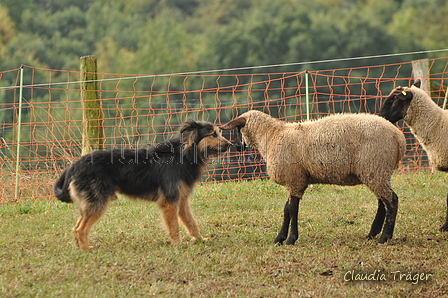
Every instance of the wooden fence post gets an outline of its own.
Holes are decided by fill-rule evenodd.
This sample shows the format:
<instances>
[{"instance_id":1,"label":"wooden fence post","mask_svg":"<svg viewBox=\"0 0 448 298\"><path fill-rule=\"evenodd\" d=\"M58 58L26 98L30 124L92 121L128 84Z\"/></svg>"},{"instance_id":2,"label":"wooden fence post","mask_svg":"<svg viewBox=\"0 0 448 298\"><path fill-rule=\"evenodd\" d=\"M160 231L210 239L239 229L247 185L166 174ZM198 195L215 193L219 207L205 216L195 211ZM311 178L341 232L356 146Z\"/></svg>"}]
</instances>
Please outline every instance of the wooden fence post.
<instances>
[{"instance_id":1,"label":"wooden fence post","mask_svg":"<svg viewBox=\"0 0 448 298\"><path fill-rule=\"evenodd\" d=\"M425 91L432 97L432 93L433 88L430 79L430 60L412 60L412 69L414 80L421 79L421 88ZM426 153L422 148L418 153L420 156L420 161L418 165L420 167L424 167L429 161L428 157L425 157ZM430 171L434 172L434 168L432 166Z\"/></svg>"},{"instance_id":2,"label":"wooden fence post","mask_svg":"<svg viewBox=\"0 0 448 298\"><path fill-rule=\"evenodd\" d=\"M431 89L430 74L430 61L428 60L415 60L411 62L413 63L412 64L414 81L418 79L422 80L421 81L421 88L429 94L431 94L432 88Z\"/></svg>"},{"instance_id":3,"label":"wooden fence post","mask_svg":"<svg viewBox=\"0 0 448 298\"><path fill-rule=\"evenodd\" d=\"M97 78L97 61L95 56L90 55L88 56L84 56L80 58L81 94L82 107L83 111L82 138L82 156L96 150L104 150L103 127L104 120L99 97Z\"/></svg>"}]
</instances>

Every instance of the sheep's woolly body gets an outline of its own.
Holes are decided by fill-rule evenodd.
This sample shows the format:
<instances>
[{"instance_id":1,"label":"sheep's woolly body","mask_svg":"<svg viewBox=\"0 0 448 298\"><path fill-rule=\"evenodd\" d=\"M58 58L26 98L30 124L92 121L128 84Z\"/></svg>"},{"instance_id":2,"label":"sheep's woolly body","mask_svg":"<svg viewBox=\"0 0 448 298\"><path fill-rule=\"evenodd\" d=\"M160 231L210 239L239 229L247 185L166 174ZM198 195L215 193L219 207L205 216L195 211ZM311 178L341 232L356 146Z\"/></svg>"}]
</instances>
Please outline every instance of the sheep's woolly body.
<instances>
[{"instance_id":1,"label":"sheep's woolly body","mask_svg":"<svg viewBox=\"0 0 448 298\"><path fill-rule=\"evenodd\" d=\"M267 162L268 176L278 184L286 186L293 195L301 196L309 183L319 183L345 185L354 185L363 183L373 190L375 186L382 184L384 179L389 180L393 170L397 168L405 149L405 139L402 133L390 122L378 116L366 114L339 114L326 117L319 120L296 123L290 123L278 120L258 111L253 110L245 113L240 116L246 118L246 125L241 128L242 139L247 145L256 147Z\"/></svg>"},{"instance_id":2,"label":"sheep's woolly body","mask_svg":"<svg viewBox=\"0 0 448 298\"><path fill-rule=\"evenodd\" d=\"M413 98L409 105L404 118L403 119L408 125L410 127L411 131L417 138L427 153L432 166L437 170L448 171L448 111L440 109L437 105L424 90L413 86L404 88L404 92L413 92Z\"/></svg>"},{"instance_id":3,"label":"sheep's woolly body","mask_svg":"<svg viewBox=\"0 0 448 298\"><path fill-rule=\"evenodd\" d=\"M240 136L245 144L257 148L267 163L268 174L272 180L288 189L289 196L284 208L283 224L274 242L279 243L294 244L298 237L298 213L299 203L307 186L316 183L347 185L365 184L375 195L378 200L378 209L367 238L372 238L382 232L378 242L383 243L392 238L393 234L398 207L398 197L392 189L390 183L391 174L397 167L404 153L406 143L404 136L392 123L381 117L367 114L340 114L326 117L320 120L298 123L288 123L273 118L259 111L253 110L245 113L221 127L223 130L236 129L236 142L240 144Z\"/></svg>"}]
</instances>

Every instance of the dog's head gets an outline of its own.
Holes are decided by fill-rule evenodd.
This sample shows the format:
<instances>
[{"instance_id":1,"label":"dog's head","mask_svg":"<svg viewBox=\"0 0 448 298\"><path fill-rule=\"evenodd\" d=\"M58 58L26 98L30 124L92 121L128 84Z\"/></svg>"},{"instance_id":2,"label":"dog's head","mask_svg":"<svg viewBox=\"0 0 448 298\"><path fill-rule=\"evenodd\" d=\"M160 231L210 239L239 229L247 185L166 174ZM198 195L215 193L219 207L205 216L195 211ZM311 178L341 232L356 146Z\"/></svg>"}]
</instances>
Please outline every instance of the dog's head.
<instances>
[{"instance_id":1,"label":"dog's head","mask_svg":"<svg viewBox=\"0 0 448 298\"><path fill-rule=\"evenodd\" d=\"M197 147L197 153L203 157L206 158L223 155L232 144L227 139L222 136L221 131L219 127L209 122L188 120L180 127L180 138L185 151L191 150Z\"/></svg>"}]
</instances>

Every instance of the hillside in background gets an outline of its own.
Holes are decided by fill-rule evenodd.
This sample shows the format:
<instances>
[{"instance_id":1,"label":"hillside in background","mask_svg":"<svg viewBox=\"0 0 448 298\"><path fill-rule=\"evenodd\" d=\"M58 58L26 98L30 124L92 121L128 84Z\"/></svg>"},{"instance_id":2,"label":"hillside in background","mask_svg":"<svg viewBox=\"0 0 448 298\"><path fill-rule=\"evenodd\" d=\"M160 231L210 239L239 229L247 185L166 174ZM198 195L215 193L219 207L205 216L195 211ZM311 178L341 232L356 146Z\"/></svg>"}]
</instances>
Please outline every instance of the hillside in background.
<instances>
[{"instance_id":1,"label":"hillside in background","mask_svg":"<svg viewBox=\"0 0 448 298\"><path fill-rule=\"evenodd\" d=\"M54 69L79 70L79 56L93 54L99 58L99 71L115 73L156 74L297 62L446 48L448 37L448 2L441 0L276 0L119 0L115 1L97 0L44 0L0 0L0 70L18 68L21 64ZM326 64L326 68L350 67L363 61ZM368 60L368 64L377 64L391 62L383 60L379 61ZM295 68L291 71L304 70Z\"/></svg>"}]
</instances>

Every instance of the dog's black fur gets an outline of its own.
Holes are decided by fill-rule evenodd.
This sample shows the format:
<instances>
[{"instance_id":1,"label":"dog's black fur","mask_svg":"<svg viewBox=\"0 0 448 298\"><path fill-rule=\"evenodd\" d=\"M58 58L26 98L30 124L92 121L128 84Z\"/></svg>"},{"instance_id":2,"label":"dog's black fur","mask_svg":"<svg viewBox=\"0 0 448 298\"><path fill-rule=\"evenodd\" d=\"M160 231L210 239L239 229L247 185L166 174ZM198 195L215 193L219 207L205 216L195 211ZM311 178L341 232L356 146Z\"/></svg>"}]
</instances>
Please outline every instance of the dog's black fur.
<instances>
[{"instance_id":1,"label":"dog's black fur","mask_svg":"<svg viewBox=\"0 0 448 298\"><path fill-rule=\"evenodd\" d=\"M192 237L202 239L193 216L189 207L188 198L193 189L194 184L198 181L205 166L208 158L225 153L231 143L222 137L219 128L211 123L206 122L188 121L181 126L179 137L174 138L146 149L116 149L104 151L96 151L82 157L64 171L54 185L54 193L57 199L68 203L77 202L80 212L80 216L77 223L72 230L79 247L84 249L88 248L88 233L91 227L103 214L109 201L116 199L115 191L130 197L157 202L160 207L172 241L176 243L180 242L178 216Z\"/></svg>"}]
</instances>

